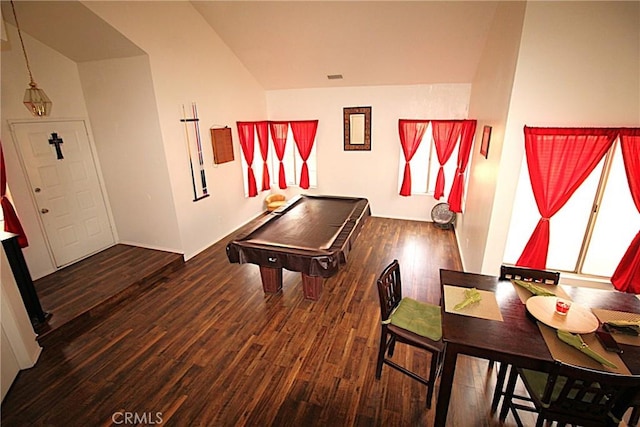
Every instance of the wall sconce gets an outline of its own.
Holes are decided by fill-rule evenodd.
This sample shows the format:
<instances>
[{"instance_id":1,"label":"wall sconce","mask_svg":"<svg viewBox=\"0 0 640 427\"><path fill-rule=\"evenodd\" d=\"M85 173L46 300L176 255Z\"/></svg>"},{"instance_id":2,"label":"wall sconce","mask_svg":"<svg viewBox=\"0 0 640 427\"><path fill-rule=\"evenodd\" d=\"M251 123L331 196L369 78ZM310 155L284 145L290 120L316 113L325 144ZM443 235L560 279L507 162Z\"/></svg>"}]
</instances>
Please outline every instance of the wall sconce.
<instances>
[{"instance_id":1,"label":"wall sconce","mask_svg":"<svg viewBox=\"0 0 640 427\"><path fill-rule=\"evenodd\" d=\"M13 0L11 0L11 4L18 34L20 39L21 45L30 79L29 87L26 89L23 102L27 109L36 117L48 116L50 113L52 105L51 101L43 90L39 88L33 78L29 62L17 17Z\"/></svg>"}]
</instances>

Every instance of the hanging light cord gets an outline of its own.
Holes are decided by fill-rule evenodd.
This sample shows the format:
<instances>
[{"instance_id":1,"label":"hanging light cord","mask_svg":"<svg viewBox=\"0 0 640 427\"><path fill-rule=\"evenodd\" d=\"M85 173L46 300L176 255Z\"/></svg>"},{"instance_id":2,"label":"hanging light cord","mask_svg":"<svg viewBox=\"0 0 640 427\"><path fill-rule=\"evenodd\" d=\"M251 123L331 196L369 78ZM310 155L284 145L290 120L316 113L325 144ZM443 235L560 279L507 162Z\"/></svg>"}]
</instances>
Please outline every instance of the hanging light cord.
<instances>
[{"instance_id":1,"label":"hanging light cord","mask_svg":"<svg viewBox=\"0 0 640 427\"><path fill-rule=\"evenodd\" d=\"M20 28L17 17L13 0L10 0L16 25L24 56L26 64L30 79L30 86L36 86L36 83L34 81L31 70L29 62L24 44Z\"/></svg>"}]
</instances>

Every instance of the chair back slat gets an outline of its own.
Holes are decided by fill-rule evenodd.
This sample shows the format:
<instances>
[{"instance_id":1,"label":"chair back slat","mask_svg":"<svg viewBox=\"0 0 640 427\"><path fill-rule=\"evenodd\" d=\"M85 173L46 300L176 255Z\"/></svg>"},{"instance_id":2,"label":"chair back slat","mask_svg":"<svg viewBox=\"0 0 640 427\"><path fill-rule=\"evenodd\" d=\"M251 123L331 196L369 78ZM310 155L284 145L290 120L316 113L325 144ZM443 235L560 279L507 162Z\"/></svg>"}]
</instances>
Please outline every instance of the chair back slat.
<instances>
[{"instance_id":1,"label":"chair back slat","mask_svg":"<svg viewBox=\"0 0 640 427\"><path fill-rule=\"evenodd\" d=\"M545 408L543 413L547 419L576 423L580 425L617 425L616 419L621 419L625 411L633 404L633 400L640 392L640 376L634 375L622 375L575 366L559 362L549 377L550 382L556 382L556 387L547 387L541 401ZM555 389L562 387L559 393Z\"/></svg>"},{"instance_id":2,"label":"chair back slat","mask_svg":"<svg viewBox=\"0 0 640 427\"><path fill-rule=\"evenodd\" d=\"M400 302L402 298L400 269L398 261L395 260L387 266L381 274L377 281L377 286L378 290L382 321L386 321L393 310Z\"/></svg>"},{"instance_id":3,"label":"chair back slat","mask_svg":"<svg viewBox=\"0 0 640 427\"><path fill-rule=\"evenodd\" d=\"M542 270L520 267L501 265L500 280L520 280L548 284L559 284L560 273L554 271Z\"/></svg>"},{"instance_id":4,"label":"chair back slat","mask_svg":"<svg viewBox=\"0 0 640 427\"><path fill-rule=\"evenodd\" d=\"M383 365L386 365L410 377L423 385L427 387L426 406L430 408L435 384L441 362L444 349L444 344L440 338L435 339L435 335L442 336L441 325L441 317L434 315L435 308L440 315L440 307L436 306L427 307L416 301L406 300L409 308L397 313L398 321L394 322L389 320L391 314L399 305L402 299L402 287L400 271L398 260L394 259L382 272L376 282L378 293L381 313L380 338L376 368L376 378L381 379ZM409 368L408 364L400 362L400 358L392 359L397 343L407 346L417 348L430 353L430 365L428 377ZM404 322L409 323L419 319L422 326L417 328L398 326ZM433 309L430 313L426 308ZM425 308L422 312L420 307Z\"/></svg>"}]
</instances>

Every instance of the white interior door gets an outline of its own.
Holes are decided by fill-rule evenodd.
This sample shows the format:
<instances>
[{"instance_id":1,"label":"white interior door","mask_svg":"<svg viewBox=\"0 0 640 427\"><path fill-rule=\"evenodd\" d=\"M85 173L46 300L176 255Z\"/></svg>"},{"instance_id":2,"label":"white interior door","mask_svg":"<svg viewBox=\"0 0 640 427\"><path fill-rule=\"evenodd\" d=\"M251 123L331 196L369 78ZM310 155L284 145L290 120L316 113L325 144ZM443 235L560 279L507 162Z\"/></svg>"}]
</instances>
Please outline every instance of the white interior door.
<instances>
[{"instance_id":1,"label":"white interior door","mask_svg":"<svg viewBox=\"0 0 640 427\"><path fill-rule=\"evenodd\" d=\"M113 245L114 238L89 141L87 130L83 120L30 123L13 123L12 128L27 174L35 202L57 267L68 264ZM55 138L54 134L63 141L58 146L63 158L58 158L56 145L51 143Z\"/></svg>"}]
</instances>

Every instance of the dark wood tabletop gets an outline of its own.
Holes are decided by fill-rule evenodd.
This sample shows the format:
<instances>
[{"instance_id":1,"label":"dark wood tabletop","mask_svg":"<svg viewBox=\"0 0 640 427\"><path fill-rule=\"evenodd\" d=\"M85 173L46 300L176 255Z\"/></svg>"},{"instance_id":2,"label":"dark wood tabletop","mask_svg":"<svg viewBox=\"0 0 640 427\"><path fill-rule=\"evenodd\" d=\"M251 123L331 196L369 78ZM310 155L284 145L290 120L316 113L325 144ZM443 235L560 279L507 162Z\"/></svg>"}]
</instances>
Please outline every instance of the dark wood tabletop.
<instances>
[{"instance_id":1,"label":"dark wood tabletop","mask_svg":"<svg viewBox=\"0 0 640 427\"><path fill-rule=\"evenodd\" d=\"M443 340L447 344L436 409L435 426L445 426L458 353L517 365L522 367L540 370L548 370L554 361L533 317L528 314L512 283L507 280L500 281L498 277L444 269L440 271L441 287L448 285L472 288L494 292L504 321L489 320L446 312L442 301L442 314ZM640 300L634 295L620 292L580 287L562 286L573 301L587 307L640 313ZM621 356L631 373L640 375L640 346L622 346L624 351Z\"/></svg>"}]
</instances>

